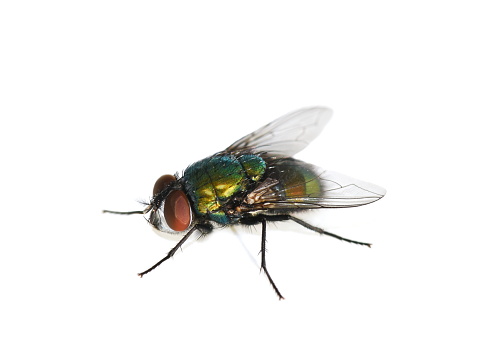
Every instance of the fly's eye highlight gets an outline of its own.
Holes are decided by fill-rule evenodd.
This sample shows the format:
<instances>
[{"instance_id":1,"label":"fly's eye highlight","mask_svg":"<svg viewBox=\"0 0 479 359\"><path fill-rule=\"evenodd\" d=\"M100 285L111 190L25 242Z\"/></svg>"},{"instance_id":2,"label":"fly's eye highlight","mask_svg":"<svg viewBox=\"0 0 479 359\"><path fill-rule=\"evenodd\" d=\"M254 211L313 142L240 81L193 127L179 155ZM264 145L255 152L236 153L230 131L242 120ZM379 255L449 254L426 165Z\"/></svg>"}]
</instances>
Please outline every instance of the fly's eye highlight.
<instances>
[{"instance_id":1,"label":"fly's eye highlight","mask_svg":"<svg viewBox=\"0 0 479 359\"><path fill-rule=\"evenodd\" d=\"M180 232L186 230L191 223L191 212L190 205L186 196L184 192L179 190L175 190L170 193L165 200L164 205L164 217L167 224L172 230Z\"/></svg>"},{"instance_id":2,"label":"fly's eye highlight","mask_svg":"<svg viewBox=\"0 0 479 359\"><path fill-rule=\"evenodd\" d=\"M166 188L168 184L176 180L176 178L172 175L167 174L162 176L155 182L155 183L153 191L153 196L155 196Z\"/></svg>"}]
</instances>

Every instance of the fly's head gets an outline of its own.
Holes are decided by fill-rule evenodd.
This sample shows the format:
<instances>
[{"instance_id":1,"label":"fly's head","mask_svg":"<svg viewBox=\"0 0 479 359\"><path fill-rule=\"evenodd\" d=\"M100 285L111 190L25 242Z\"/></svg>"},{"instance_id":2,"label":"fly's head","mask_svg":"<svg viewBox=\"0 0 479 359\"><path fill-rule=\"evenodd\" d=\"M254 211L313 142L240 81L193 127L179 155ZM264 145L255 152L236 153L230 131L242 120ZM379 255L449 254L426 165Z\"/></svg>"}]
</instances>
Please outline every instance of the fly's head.
<instances>
[{"instance_id":1,"label":"fly's head","mask_svg":"<svg viewBox=\"0 0 479 359\"><path fill-rule=\"evenodd\" d=\"M188 229L191 225L193 217L190 203L179 181L172 175L162 175L156 182L154 186L152 200L143 213L150 213L149 223L155 228L163 232L174 233L182 232Z\"/></svg>"}]
</instances>

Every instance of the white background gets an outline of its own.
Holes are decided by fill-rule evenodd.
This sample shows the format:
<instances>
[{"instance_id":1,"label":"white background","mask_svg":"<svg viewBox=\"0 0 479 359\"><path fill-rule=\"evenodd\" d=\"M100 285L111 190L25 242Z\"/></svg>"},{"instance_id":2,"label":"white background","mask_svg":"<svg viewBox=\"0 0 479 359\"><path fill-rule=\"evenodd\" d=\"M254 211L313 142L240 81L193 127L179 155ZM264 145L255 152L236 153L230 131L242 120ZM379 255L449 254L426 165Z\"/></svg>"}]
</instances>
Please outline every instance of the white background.
<instances>
[{"instance_id":1,"label":"white background","mask_svg":"<svg viewBox=\"0 0 479 359\"><path fill-rule=\"evenodd\" d=\"M1 233L0 357L7 358L198 358L371 358L478 357L478 277L477 184L479 67L477 10L474 1L416 1L374 1L186 1L170 2L144 1L4 1L0 7ZM163 266L141 279L135 275L158 261L177 242L156 235L141 216L124 217L102 214L101 209L141 210L137 200L148 199L157 176L182 170L189 164L222 149L243 135L294 109L317 104L333 108L336 114L319 139L297 157L385 187L389 191L382 201L360 208L317 212L310 217L312 223L349 238L375 243L371 249L312 234L292 224L269 228L267 261L269 269L286 300L279 301L259 268L260 231L241 228L220 230L203 240L193 241Z\"/></svg>"}]
</instances>

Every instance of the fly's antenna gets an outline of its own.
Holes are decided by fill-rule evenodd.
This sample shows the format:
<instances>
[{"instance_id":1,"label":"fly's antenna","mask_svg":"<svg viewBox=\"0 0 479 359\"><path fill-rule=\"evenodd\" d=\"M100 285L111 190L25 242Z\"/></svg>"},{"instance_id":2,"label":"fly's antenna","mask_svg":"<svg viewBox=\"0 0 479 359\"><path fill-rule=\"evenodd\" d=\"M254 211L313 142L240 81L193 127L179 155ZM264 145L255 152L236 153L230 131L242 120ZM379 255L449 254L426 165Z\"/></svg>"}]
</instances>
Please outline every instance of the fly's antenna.
<instances>
[{"instance_id":1,"label":"fly's antenna","mask_svg":"<svg viewBox=\"0 0 479 359\"><path fill-rule=\"evenodd\" d=\"M117 211L103 210L102 213L107 213L124 215L139 214L146 214L152 209L153 205L151 204L150 204L142 211L126 211L128 212Z\"/></svg>"},{"instance_id":2,"label":"fly's antenna","mask_svg":"<svg viewBox=\"0 0 479 359\"><path fill-rule=\"evenodd\" d=\"M103 210L102 213L106 213L117 214L123 215L140 214L144 214L144 212L142 211L135 211L123 212L117 211Z\"/></svg>"}]
</instances>

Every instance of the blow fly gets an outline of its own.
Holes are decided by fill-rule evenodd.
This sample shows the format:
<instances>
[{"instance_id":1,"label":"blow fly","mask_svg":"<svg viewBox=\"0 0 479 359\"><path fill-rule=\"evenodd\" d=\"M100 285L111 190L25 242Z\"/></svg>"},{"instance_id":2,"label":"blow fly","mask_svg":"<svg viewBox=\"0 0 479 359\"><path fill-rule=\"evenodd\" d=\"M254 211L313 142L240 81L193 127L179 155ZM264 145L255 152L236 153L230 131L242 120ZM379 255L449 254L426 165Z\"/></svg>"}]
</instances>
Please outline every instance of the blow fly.
<instances>
[{"instance_id":1,"label":"blow fly","mask_svg":"<svg viewBox=\"0 0 479 359\"><path fill-rule=\"evenodd\" d=\"M190 165L181 175L163 175L154 183L153 195L143 211L121 212L104 210L104 212L120 214L149 214L148 222L159 231L184 234L182 238L158 263L138 275L142 277L173 256L176 252L195 231L204 236L216 228L232 225L262 225L261 244L261 267L279 298L284 299L266 268L266 230L268 222L292 221L312 231L347 242L367 246L371 244L351 240L326 231L294 216L298 212L314 209L355 207L375 202L384 196L386 192L383 188L333 172L327 171L292 157L318 136L332 116L330 108L312 107L298 110L283 116L235 142L224 150Z\"/></svg>"}]
</instances>

